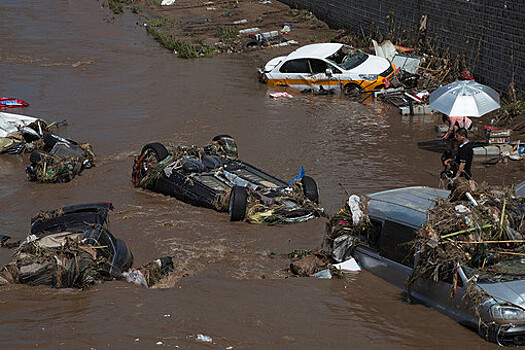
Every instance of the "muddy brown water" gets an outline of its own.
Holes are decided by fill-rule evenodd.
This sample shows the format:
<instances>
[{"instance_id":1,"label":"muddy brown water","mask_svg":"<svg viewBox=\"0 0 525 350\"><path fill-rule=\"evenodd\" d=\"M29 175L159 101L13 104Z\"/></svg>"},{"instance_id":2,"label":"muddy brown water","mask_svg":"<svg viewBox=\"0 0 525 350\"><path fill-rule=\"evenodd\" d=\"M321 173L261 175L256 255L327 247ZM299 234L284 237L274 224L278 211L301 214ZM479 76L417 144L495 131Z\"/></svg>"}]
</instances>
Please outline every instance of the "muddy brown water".
<instances>
[{"instance_id":1,"label":"muddy brown water","mask_svg":"<svg viewBox=\"0 0 525 350\"><path fill-rule=\"evenodd\" d=\"M23 171L29 156L0 156L1 232L22 240L28 232L30 217L39 211L83 202L112 201L116 209L110 216L111 231L130 245L137 265L166 254L176 255L177 271L159 288L148 290L121 282L111 282L82 291L14 285L0 288L0 314L1 348L90 349L212 348L223 349L438 348L453 347L492 348L474 333L426 306L406 304L399 289L366 272L350 275L343 280L291 278L283 271L290 262L279 255L295 250L320 247L325 223L322 219L288 226L272 227L229 222L227 215L133 188L129 179L133 157L147 142L156 141L204 145L216 134L228 133L236 138L242 158L285 180L295 177L301 164L319 184L321 205L331 214L338 210L346 198L345 192L362 193L409 185L438 185L438 180L425 171L438 174L440 167L439 154L417 149L416 142L434 138L434 116L401 116L395 109L378 102L364 105L336 96L295 95L290 99L270 99L267 87L258 83L254 69L270 56L227 56L210 59L181 60L158 46L136 23L136 19L130 12L115 18L96 1L49 1L5 0L0 3L0 77L0 94L27 100L32 106L18 112L54 120L68 119L68 126L60 129L62 135L92 144L99 158L99 165L68 184L47 185L27 182ZM473 172L498 184L518 182L523 173L510 172L502 165L488 169L476 162ZM0 264L7 262L11 252L0 249ZM212 344L197 340L198 333L212 338Z\"/></svg>"}]
</instances>

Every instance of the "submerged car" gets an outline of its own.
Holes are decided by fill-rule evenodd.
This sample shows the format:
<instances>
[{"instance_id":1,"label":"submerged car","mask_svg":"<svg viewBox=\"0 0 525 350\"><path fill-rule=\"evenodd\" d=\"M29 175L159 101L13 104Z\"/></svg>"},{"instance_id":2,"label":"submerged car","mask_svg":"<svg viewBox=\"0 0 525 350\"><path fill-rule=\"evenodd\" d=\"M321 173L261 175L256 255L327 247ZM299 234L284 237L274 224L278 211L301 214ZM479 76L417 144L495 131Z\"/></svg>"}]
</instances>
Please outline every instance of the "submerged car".
<instances>
[{"instance_id":1,"label":"submerged car","mask_svg":"<svg viewBox=\"0 0 525 350\"><path fill-rule=\"evenodd\" d=\"M391 78L395 71L394 65L385 58L371 55L345 44L333 43L319 43L304 46L297 49L288 55L274 58L267 63L264 67L259 69L259 78L261 82L265 82L270 86L290 87L301 90L310 89L315 91L322 90L331 90L342 91L348 95L354 95L362 91L370 91L385 87L385 79Z\"/></svg>"},{"instance_id":2,"label":"submerged car","mask_svg":"<svg viewBox=\"0 0 525 350\"><path fill-rule=\"evenodd\" d=\"M249 164L238 159L238 151L236 143L230 135L218 135L205 147L185 146L166 147L160 143L151 143L144 146L139 156L135 158L132 175L132 180L135 187L140 187L165 194L194 205L229 212L231 222L245 220L254 223L276 223L305 221L319 216L322 211L317 205L319 198L318 188L314 179L303 174L290 183L280 180Z\"/></svg>"},{"instance_id":3,"label":"submerged car","mask_svg":"<svg viewBox=\"0 0 525 350\"><path fill-rule=\"evenodd\" d=\"M38 149L33 150L29 158L31 164L26 167L26 173L30 181L36 181L44 183L48 183L69 182L76 176L81 174L84 169L90 168L94 165L95 155L90 144L86 143L79 143L73 140L67 139L52 133L45 133L39 143Z\"/></svg>"},{"instance_id":4,"label":"submerged car","mask_svg":"<svg viewBox=\"0 0 525 350\"><path fill-rule=\"evenodd\" d=\"M10 262L0 270L0 284L11 283L21 283L31 285L49 285L56 288L82 288L100 281L118 278L125 272L130 269L133 263L133 256L125 242L113 236L107 228L107 218L109 211L113 209L112 203L100 202L69 206L47 212L41 212L35 217L31 219L31 227L30 234L25 241L14 243L16 249ZM0 240L3 244L10 237L2 236Z\"/></svg>"},{"instance_id":5,"label":"submerged car","mask_svg":"<svg viewBox=\"0 0 525 350\"><path fill-rule=\"evenodd\" d=\"M420 255L421 250L414 243L419 231L426 225L429 211L436 206L436 202L447 199L451 191L425 187L409 187L368 194L368 215L372 229L349 236L341 236L340 242L334 241L334 251L338 250L343 260L353 256L362 268L407 291L412 300L426 304L449 316L461 324L476 329L484 339L503 345L525 345L525 266L523 262L523 254L506 255L504 259L497 259L493 253L486 253L488 249L481 249L485 256L471 254L463 263L449 264L442 264L439 269L431 265L432 278L419 278L408 288L408 281L414 273L421 272ZM480 260L477 267L468 266L475 258ZM436 265L437 255L430 255ZM455 208L463 212L467 206ZM514 215L507 208L508 216ZM480 247L479 243L472 246Z\"/></svg>"}]
</instances>

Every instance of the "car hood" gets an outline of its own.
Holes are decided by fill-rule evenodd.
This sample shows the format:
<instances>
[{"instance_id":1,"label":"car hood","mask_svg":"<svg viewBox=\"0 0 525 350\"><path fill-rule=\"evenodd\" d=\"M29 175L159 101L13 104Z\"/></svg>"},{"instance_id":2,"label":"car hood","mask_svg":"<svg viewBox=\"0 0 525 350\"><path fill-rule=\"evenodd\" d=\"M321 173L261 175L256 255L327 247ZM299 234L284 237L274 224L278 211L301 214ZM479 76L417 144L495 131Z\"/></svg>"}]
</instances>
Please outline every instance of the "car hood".
<instances>
[{"instance_id":1,"label":"car hood","mask_svg":"<svg viewBox=\"0 0 525 350\"><path fill-rule=\"evenodd\" d=\"M525 309L525 280L519 280L517 281L504 282L494 283L479 283L478 286L494 298L500 302L508 302L521 307Z\"/></svg>"},{"instance_id":2,"label":"car hood","mask_svg":"<svg viewBox=\"0 0 525 350\"><path fill-rule=\"evenodd\" d=\"M384 58L372 55L369 55L367 59L361 64L354 68L350 70L350 72L360 74L381 74L391 66L390 62Z\"/></svg>"},{"instance_id":3,"label":"car hood","mask_svg":"<svg viewBox=\"0 0 525 350\"><path fill-rule=\"evenodd\" d=\"M286 56L280 56L270 60L264 67L264 71L267 72L269 72L275 68Z\"/></svg>"}]
</instances>

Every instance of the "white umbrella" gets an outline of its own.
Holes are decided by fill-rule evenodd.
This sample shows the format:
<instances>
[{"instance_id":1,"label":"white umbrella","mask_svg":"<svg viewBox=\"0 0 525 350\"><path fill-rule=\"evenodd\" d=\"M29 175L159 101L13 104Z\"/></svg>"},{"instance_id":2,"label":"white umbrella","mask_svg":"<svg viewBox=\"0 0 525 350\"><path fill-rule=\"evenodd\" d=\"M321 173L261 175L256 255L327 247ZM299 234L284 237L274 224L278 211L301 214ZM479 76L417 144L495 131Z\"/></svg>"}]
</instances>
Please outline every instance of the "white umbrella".
<instances>
[{"instance_id":1,"label":"white umbrella","mask_svg":"<svg viewBox=\"0 0 525 350\"><path fill-rule=\"evenodd\" d=\"M466 80L462 81L457 81L439 88L429 95L429 107L435 110L443 113L449 116L460 116L479 117L496 109L500 108L500 98L498 93L491 88L471 80Z\"/></svg>"}]
</instances>

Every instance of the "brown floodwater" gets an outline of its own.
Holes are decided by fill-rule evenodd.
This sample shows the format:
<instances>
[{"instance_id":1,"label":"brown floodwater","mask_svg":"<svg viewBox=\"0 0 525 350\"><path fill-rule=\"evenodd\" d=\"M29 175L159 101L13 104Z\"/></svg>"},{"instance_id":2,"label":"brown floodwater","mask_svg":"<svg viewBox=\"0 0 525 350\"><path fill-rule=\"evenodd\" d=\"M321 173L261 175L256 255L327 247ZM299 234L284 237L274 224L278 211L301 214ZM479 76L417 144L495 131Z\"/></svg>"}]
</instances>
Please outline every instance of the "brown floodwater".
<instances>
[{"instance_id":1,"label":"brown floodwater","mask_svg":"<svg viewBox=\"0 0 525 350\"><path fill-rule=\"evenodd\" d=\"M93 145L99 164L68 184L28 183L24 171L29 155L0 157L1 232L20 240L28 234L30 217L40 211L83 202L112 201L116 210L110 215L110 227L114 235L127 241L138 265L163 255L175 255L176 272L158 288L146 289L120 282L110 282L83 291L14 285L0 288L0 315L1 349L90 349L213 348L217 349L448 348L492 348L475 333L428 307L406 303L400 290L364 271L342 279L290 278L285 271L290 262L281 256L295 249L319 248L323 238L325 219L278 227L260 226L230 222L226 214L188 205L172 198L133 188L130 178L133 157L146 143L154 141L202 145L218 134L230 134L236 139L242 158L285 180L295 177L301 164L320 186L320 204L332 215L345 201L346 193L364 193L410 185L437 186L441 155L416 148L416 142L435 139L436 116L401 116L396 109L376 101L365 105L337 96L318 96L295 94L289 99L270 99L268 88L257 81L255 68L280 51L244 56L228 56L190 60L179 59L153 41L130 12L115 17L97 1L65 0L58 1L4 0L0 3L0 94L25 100L32 106L15 112L38 116L50 121L67 119L69 125L60 129L61 135ZM516 183L524 176L510 164L487 168L476 161L473 170L475 177L498 184ZM0 264L7 263L11 252L0 249ZM197 340L199 334L212 338L212 344Z\"/></svg>"}]
</instances>

